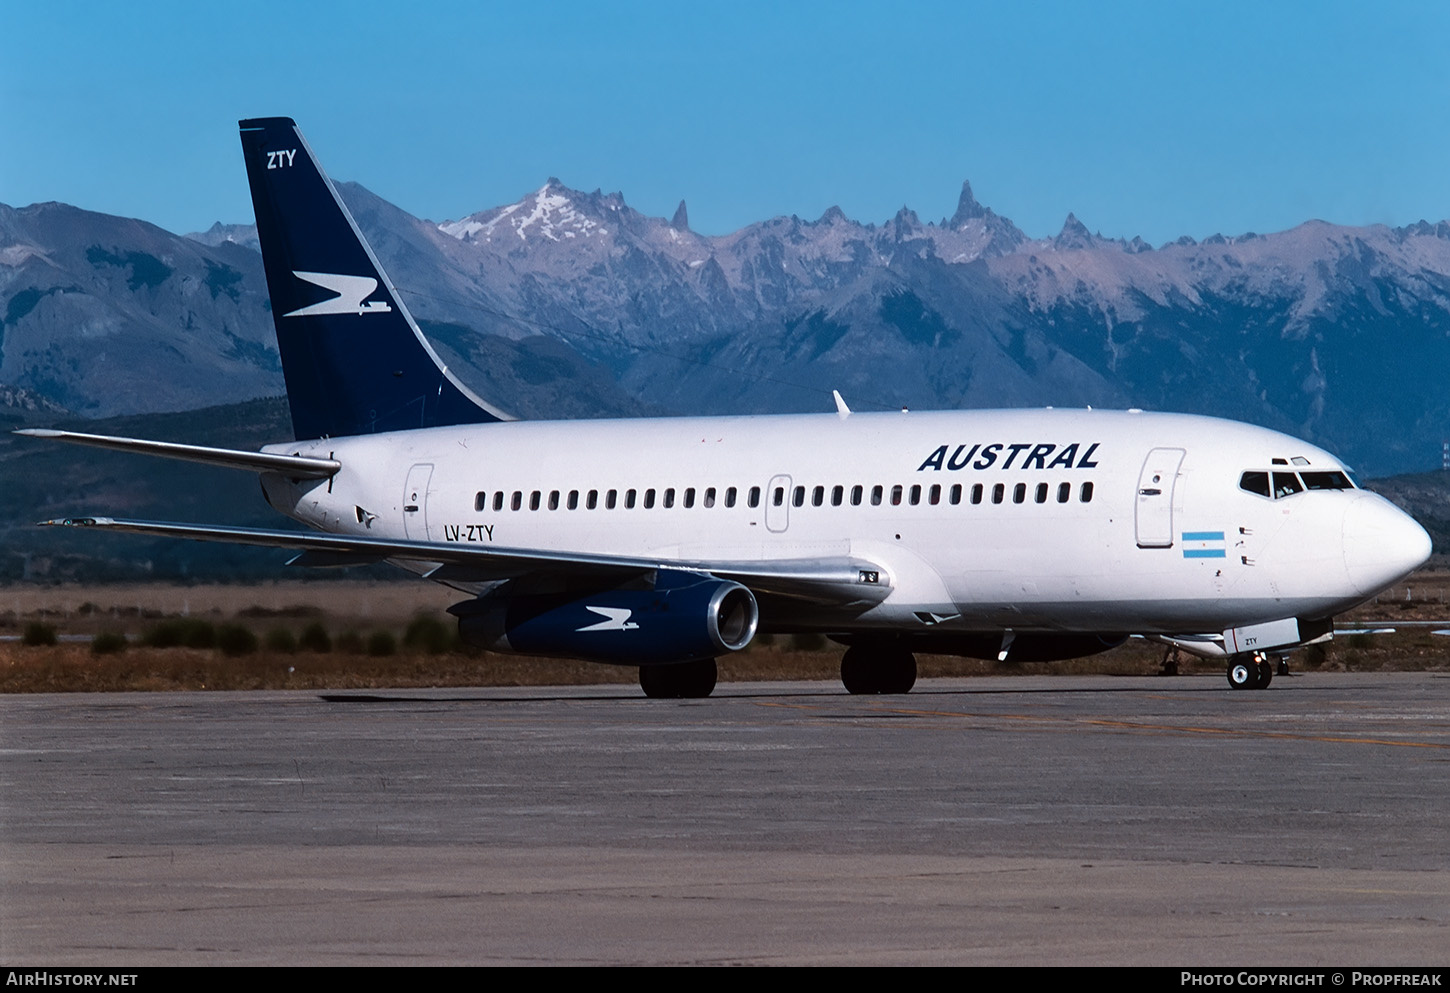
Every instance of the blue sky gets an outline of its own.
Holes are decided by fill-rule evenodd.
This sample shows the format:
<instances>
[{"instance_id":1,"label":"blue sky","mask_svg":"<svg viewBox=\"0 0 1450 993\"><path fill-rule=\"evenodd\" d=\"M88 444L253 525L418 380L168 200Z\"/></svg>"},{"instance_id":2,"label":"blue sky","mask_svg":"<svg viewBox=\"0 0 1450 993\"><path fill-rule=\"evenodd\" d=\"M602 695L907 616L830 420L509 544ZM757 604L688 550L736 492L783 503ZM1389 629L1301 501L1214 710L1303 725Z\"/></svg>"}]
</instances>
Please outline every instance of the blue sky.
<instances>
[{"instance_id":1,"label":"blue sky","mask_svg":"<svg viewBox=\"0 0 1450 993\"><path fill-rule=\"evenodd\" d=\"M575 188L617 190L642 212L667 216L686 198L693 228L713 235L780 213L815 218L834 203L855 219L879 223L907 204L928 221L952 214L962 179L970 179L979 199L1036 236L1056 233L1069 210L1102 234L1150 240L1281 230L1312 217L1353 225L1450 218L1450 69L1450 3L858 3L422 3L59 3L0 4L0 201L16 206L47 199L149 220L178 232L251 217L235 124L241 116L294 116L333 178L356 180L413 213L441 221L516 199L554 175Z\"/></svg>"}]
</instances>

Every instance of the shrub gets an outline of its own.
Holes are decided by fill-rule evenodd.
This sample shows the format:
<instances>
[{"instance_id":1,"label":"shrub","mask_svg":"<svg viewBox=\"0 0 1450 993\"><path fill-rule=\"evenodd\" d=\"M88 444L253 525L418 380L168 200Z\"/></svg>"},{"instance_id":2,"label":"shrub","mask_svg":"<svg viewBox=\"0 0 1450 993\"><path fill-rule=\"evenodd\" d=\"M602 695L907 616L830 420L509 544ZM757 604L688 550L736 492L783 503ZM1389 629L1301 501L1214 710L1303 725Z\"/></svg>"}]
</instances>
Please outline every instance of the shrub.
<instances>
[{"instance_id":1,"label":"shrub","mask_svg":"<svg viewBox=\"0 0 1450 993\"><path fill-rule=\"evenodd\" d=\"M350 631L340 634L334 641L335 648L340 652L350 654L362 654L365 648L364 641L361 635L355 632Z\"/></svg>"},{"instance_id":2,"label":"shrub","mask_svg":"<svg viewBox=\"0 0 1450 993\"><path fill-rule=\"evenodd\" d=\"M396 653L397 645L395 637L389 631L374 631L367 640L367 655L377 657L390 656Z\"/></svg>"},{"instance_id":3,"label":"shrub","mask_svg":"<svg viewBox=\"0 0 1450 993\"><path fill-rule=\"evenodd\" d=\"M431 655L441 654L450 650L453 645L453 633L446 624L431 616L418 616L408 626L401 641L408 649L419 650Z\"/></svg>"},{"instance_id":4,"label":"shrub","mask_svg":"<svg viewBox=\"0 0 1450 993\"><path fill-rule=\"evenodd\" d=\"M175 618L160 623L147 630L142 636L141 641L145 646L157 648L184 647L200 649L216 647L217 632L215 627L208 621L190 618Z\"/></svg>"},{"instance_id":5,"label":"shrub","mask_svg":"<svg viewBox=\"0 0 1450 993\"><path fill-rule=\"evenodd\" d=\"M223 654L229 656L239 656L255 652L258 647L258 640L255 634L249 629L240 625L223 625L216 633L216 644Z\"/></svg>"},{"instance_id":6,"label":"shrub","mask_svg":"<svg viewBox=\"0 0 1450 993\"><path fill-rule=\"evenodd\" d=\"M826 646L826 639L821 633L799 633L792 636L792 647L798 651L814 652L824 650Z\"/></svg>"},{"instance_id":7,"label":"shrub","mask_svg":"<svg viewBox=\"0 0 1450 993\"><path fill-rule=\"evenodd\" d=\"M23 631L21 641L24 646L54 646L57 642L56 630L53 626L39 622L28 622Z\"/></svg>"},{"instance_id":8,"label":"shrub","mask_svg":"<svg viewBox=\"0 0 1450 993\"><path fill-rule=\"evenodd\" d=\"M105 655L123 653L127 648L129 643L124 633L110 632L101 632L94 637L91 643L91 652L95 655Z\"/></svg>"},{"instance_id":9,"label":"shrub","mask_svg":"<svg viewBox=\"0 0 1450 993\"><path fill-rule=\"evenodd\" d=\"M274 628L269 631L265 638L265 646L269 651L287 654L295 653L298 649L298 642L290 630L285 628Z\"/></svg>"},{"instance_id":10,"label":"shrub","mask_svg":"<svg viewBox=\"0 0 1450 993\"><path fill-rule=\"evenodd\" d=\"M313 622L304 629L298 641L298 647L305 651L324 654L332 651L333 643L331 638L323 625L319 622Z\"/></svg>"}]
</instances>

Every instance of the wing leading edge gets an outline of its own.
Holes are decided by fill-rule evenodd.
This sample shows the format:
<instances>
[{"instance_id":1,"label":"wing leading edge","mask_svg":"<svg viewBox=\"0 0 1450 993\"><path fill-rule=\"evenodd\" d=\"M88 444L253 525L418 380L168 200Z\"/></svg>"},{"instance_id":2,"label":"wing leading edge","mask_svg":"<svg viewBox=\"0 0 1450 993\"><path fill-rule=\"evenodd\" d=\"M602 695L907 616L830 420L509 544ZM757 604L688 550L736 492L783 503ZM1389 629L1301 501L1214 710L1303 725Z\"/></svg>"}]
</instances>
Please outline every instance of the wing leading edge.
<instances>
[{"instance_id":1,"label":"wing leading edge","mask_svg":"<svg viewBox=\"0 0 1450 993\"><path fill-rule=\"evenodd\" d=\"M608 583L625 582L660 569L696 572L738 582L756 592L839 605L872 605L885 599L893 591L886 571L880 564L853 557L734 562L693 560L669 560L599 554L558 552L308 532L129 520L106 517L81 517L42 521L40 525L99 529L175 538L292 549L300 553L288 563L303 566L345 566L396 559L425 565L424 577L447 582L490 582L530 575L553 574Z\"/></svg>"}]
</instances>

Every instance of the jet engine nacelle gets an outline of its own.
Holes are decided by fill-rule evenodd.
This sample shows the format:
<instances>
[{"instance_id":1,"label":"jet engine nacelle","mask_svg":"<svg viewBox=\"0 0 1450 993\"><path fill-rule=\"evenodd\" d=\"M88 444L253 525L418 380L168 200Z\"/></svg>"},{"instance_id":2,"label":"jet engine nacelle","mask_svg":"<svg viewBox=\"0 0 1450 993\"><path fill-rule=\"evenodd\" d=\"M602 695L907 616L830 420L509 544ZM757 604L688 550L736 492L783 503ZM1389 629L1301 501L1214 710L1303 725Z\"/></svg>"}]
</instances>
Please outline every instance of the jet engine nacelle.
<instances>
[{"instance_id":1,"label":"jet engine nacelle","mask_svg":"<svg viewBox=\"0 0 1450 993\"><path fill-rule=\"evenodd\" d=\"M752 592L740 584L697 574L660 570L651 589L607 589L588 594L511 592L508 587L450 608L459 618L460 637L469 645L495 651L629 665L653 665L697 661L744 649L755 634L759 618L758 606Z\"/></svg>"}]
</instances>

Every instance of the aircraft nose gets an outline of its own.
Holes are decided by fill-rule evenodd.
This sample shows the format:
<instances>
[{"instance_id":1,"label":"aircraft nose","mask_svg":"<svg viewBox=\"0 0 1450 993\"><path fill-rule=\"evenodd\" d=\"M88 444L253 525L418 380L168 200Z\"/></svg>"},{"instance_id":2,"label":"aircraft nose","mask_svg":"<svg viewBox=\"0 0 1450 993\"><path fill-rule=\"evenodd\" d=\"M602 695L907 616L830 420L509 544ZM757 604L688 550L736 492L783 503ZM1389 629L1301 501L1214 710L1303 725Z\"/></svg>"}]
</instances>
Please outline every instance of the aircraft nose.
<instances>
[{"instance_id":1,"label":"aircraft nose","mask_svg":"<svg viewBox=\"0 0 1450 993\"><path fill-rule=\"evenodd\" d=\"M1385 499L1374 494L1361 494L1346 510L1343 523L1343 544L1345 565L1351 582L1360 594L1371 595L1393 584L1423 564L1431 555L1431 540L1427 532L1414 520Z\"/></svg>"}]
</instances>

